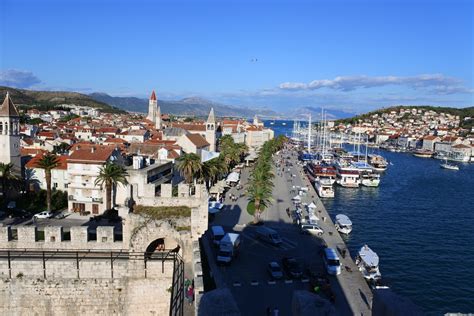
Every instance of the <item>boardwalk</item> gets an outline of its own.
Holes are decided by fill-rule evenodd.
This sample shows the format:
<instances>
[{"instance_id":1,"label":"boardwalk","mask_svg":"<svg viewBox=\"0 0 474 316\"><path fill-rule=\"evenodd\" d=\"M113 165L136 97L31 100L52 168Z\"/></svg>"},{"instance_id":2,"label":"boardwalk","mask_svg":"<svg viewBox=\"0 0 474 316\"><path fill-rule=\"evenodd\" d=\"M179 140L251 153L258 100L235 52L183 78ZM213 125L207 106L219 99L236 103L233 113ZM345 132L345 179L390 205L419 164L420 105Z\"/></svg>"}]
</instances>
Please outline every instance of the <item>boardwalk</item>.
<instances>
[{"instance_id":1,"label":"boardwalk","mask_svg":"<svg viewBox=\"0 0 474 316\"><path fill-rule=\"evenodd\" d=\"M264 315L267 307L279 307L281 315L291 315L291 304L293 292L297 290L310 290L310 285L302 280L295 280L291 283L280 280L274 284L270 282L266 266L270 260L280 260L285 256L292 256L298 259L305 267L317 272L325 271L319 251L323 242L321 239L301 234L298 227L294 225L286 210L293 207L291 199L296 193L290 192L293 186L309 186L309 193L303 197L303 202L309 204L312 200L317 206L317 213L320 218L326 218L321 224L325 231L323 236L324 242L330 247L342 246L343 242L333 224L316 193L306 181L301 169L296 164L296 156L292 156L293 165L289 171L279 172L275 169L275 187L273 192L274 200L270 208L262 214L262 218L267 226L275 228L283 238L283 247L276 247L262 242L255 238L254 227L248 225L253 219L246 211L247 200L244 196L235 201L231 201L229 194L240 196L244 191L231 188L227 195L224 208L210 225L222 225L228 231L236 231L242 233L243 241L239 257L228 267L216 267L215 262L215 251L206 240L205 245L211 268L218 287L229 287L238 305L242 315ZM342 266L348 266L354 272L349 272L344 269L341 275L336 277L330 276L331 287L334 293L336 310L338 315L371 315L369 305L372 299L372 295L367 285L348 254L345 259L341 257ZM241 184L245 186L251 169L243 169L241 177Z\"/></svg>"}]
</instances>

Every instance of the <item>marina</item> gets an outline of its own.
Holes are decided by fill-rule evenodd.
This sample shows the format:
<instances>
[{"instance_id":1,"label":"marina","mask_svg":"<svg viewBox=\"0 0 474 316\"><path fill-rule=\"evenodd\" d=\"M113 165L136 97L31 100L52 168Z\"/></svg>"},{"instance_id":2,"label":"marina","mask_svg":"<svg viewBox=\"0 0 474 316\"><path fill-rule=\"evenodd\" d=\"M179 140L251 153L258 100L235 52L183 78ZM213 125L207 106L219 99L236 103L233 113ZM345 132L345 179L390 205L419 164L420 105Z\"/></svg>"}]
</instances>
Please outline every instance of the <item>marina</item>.
<instances>
[{"instance_id":1,"label":"marina","mask_svg":"<svg viewBox=\"0 0 474 316\"><path fill-rule=\"evenodd\" d=\"M369 148L369 155L382 155L388 163L388 167L381 177L380 187L361 187L357 190L334 186L335 198L323 200L324 205L331 217L343 213L350 218L354 226L354 231L344 239L352 256L356 257L362 245L367 244L380 256L383 280L397 293L412 300L416 304L428 315L437 315L449 312L472 312L474 305L471 299L474 295L474 291L469 290L474 280L469 266L458 262L474 262L474 253L465 250L464 245L474 244L474 237L469 231L458 228L474 221L474 212L471 211L474 204L474 195L471 190L474 186L474 164L462 163L459 173L440 168L440 161L435 159L420 159L408 153L387 151ZM291 134L292 125L290 121L286 128L273 127L276 134ZM448 223L445 218L451 218Z\"/></svg>"}]
</instances>

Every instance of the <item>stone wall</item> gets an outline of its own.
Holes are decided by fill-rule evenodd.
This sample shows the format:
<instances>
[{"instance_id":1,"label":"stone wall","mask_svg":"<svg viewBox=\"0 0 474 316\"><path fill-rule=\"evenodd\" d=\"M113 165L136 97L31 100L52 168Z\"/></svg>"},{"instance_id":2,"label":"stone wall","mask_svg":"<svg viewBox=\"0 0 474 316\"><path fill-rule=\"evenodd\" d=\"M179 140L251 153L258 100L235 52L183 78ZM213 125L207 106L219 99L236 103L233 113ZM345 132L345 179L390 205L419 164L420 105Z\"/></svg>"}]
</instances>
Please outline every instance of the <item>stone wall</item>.
<instances>
[{"instance_id":1,"label":"stone wall","mask_svg":"<svg viewBox=\"0 0 474 316\"><path fill-rule=\"evenodd\" d=\"M169 294L168 290L170 282L169 278L159 279L86 279L82 280L72 279L51 280L24 278L0 281L0 315L7 315L167 315L169 308Z\"/></svg>"}]
</instances>

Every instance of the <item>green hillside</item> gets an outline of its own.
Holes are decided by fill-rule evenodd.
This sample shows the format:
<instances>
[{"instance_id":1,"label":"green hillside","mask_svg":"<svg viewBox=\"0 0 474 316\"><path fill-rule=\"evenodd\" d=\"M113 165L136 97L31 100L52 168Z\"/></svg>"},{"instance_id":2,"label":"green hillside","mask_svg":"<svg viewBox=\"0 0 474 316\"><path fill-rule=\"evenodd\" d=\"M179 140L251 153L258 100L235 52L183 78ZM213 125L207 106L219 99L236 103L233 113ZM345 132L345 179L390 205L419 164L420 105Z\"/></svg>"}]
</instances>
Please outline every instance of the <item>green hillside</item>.
<instances>
[{"instance_id":1,"label":"green hillside","mask_svg":"<svg viewBox=\"0 0 474 316\"><path fill-rule=\"evenodd\" d=\"M108 113L126 113L125 111L96 100L86 95L74 92L54 91L36 91L0 86L0 97L2 100L8 91L12 100L19 109L29 108L33 106L40 110L48 110L57 108L62 104L74 104L80 106L86 106L99 109L103 112Z\"/></svg>"}]
</instances>

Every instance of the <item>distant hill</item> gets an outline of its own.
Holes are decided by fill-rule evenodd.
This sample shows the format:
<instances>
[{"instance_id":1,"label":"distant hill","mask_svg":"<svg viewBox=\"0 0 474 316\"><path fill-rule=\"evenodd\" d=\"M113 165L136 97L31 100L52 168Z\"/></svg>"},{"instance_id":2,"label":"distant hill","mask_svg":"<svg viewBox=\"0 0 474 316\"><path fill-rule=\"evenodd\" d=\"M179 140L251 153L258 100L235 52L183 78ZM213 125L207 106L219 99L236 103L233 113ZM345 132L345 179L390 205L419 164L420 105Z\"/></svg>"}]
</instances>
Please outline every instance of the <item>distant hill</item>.
<instances>
[{"instance_id":1,"label":"distant hill","mask_svg":"<svg viewBox=\"0 0 474 316\"><path fill-rule=\"evenodd\" d=\"M27 107L34 106L39 109L49 110L57 107L62 104L74 104L80 106L86 106L100 109L101 111L109 113L122 113L124 111L109 105L109 104L96 100L87 95L75 92L53 91L38 91L19 89L8 87L0 86L0 97L2 101L8 90L9 94L15 104L21 109Z\"/></svg>"},{"instance_id":2,"label":"distant hill","mask_svg":"<svg viewBox=\"0 0 474 316\"><path fill-rule=\"evenodd\" d=\"M468 117L473 118L474 116L474 107L459 108L430 106L426 105L422 106L416 106L399 105L372 111L364 114L342 119L336 121L336 123L348 123L353 124L360 120L367 118L375 114L379 114L387 113L393 111L398 111L401 109L421 109L426 111L431 110L437 113L446 113L460 116L461 123L461 127L466 128L472 126L472 119L468 120L463 119Z\"/></svg>"},{"instance_id":3,"label":"distant hill","mask_svg":"<svg viewBox=\"0 0 474 316\"><path fill-rule=\"evenodd\" d=\"M158 100L162 113L167 113L177 115L200 116L207 116L212 106L213 107L217 116L247 117L246 118L252 117L256 114L263 118L268 117L275 117L280 115L273 110L257 108L240 107L222 104L201 98L192 97L174 101ZM134 97L114 97L104 93L93 93L88 96L98 101L103 102L128 111L146 113L148 110L148 100Z\"/></svg>"}]
</instances>

